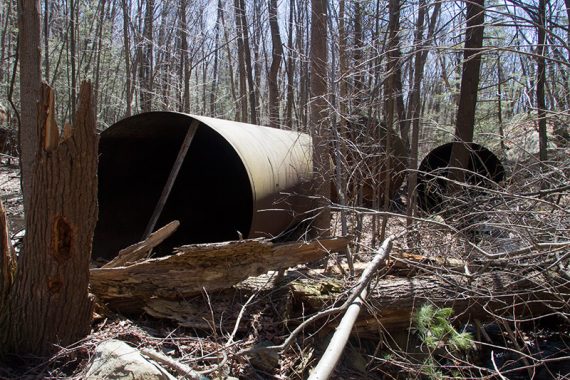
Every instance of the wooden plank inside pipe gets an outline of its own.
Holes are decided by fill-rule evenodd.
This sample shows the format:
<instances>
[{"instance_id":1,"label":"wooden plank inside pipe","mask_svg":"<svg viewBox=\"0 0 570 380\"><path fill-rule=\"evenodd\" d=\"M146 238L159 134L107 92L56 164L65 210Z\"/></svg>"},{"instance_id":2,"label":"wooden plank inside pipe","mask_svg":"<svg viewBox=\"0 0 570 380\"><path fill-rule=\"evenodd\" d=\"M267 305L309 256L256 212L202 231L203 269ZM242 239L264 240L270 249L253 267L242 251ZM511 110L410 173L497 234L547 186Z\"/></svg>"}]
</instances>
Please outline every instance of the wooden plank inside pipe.
<instances>
[{"instance_id":1,"label":"wooden plank inside pipe","mask_svg":"<svg viewBox=\"0 0 570 380\"><path fill-rule=\"evenodd\" d=\"M142 238L143 240L149 237L154 229L169 196L180 169L200 123L198 120L193 120L189 127L187 133L178 153L178 155L174 163L159 200L156 205L152 215L148 223Z\"/></svg>"}]
</instances>

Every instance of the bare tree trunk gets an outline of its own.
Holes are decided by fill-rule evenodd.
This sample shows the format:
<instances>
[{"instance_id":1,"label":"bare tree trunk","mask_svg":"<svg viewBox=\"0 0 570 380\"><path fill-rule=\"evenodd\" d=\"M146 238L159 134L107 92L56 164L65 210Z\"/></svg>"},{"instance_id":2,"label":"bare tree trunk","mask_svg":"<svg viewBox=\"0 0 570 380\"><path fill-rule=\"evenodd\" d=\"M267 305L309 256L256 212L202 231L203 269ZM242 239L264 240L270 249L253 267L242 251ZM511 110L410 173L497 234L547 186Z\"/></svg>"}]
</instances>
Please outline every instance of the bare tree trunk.
<instances>
[{"instance_id":1,"label":"bare tree trunk","mask_svg":"<svg viewBox=\"0 0 570 380\"><path fill-rule=\"evenodd\" d=\"M140 89L140 100L142 113L151 111L152 107L153 77L153 24L154 4L154 0L146 0L146 7L144 20L144 24L142 48L142 55L139 63Z\"/></svg>"},{"instance_id":2,"label":"bare tree trunk","mask_svg":"<svg viewBox=\"0 0 570 380\"><path fill-rule=\"evenodd\" d=\"M547 0L539 0L538 13L538 20L537 33L538 37L537 52L537 73L536 91L538 115L539 135L539 156L541 161L545 161L548 159L547 146L546 106L545 97L546 69L546 61L545 57L546 49L546 43L545 39L546 29L546 4Z\"/></svg>"},{"instance_id":3,"label":"bare tree trunk","mask_svg":"<svg viewBox=\"0 0 570 380\"><path fill-rule=\"evenodd\" d=\"M187 7L187 0L180 0L180 29L181 51L180 80L183 85L182 112L190 113L190 80L191 76L188 52L188 43L186 15Z\"/></svg>"},{"instance_id":4,"label":"bare tree trunk","mask_svg":"<svg viewBox=\"0 0 570 380\"><path fill-rule=\"evenodd\" d=\"M500 55L497 58L497 75L498 79L497 84L497 107L498 125L500 142L500 146L502 154L506 152L504 131L503 127L502 92L502 82L503 78L502 71Z\"/></svg>"},{"instance_id":5,"label":"bare tree trunk","mask_svg":"<svg viewBox=\"0 0 570 380\"><path fill-rule=\"evenodd\" d=\"M234 75L232 58L232 54L230 48L228 33L224 15L225 13L222 1L218 0L218 9L220 17L221 24L223 29L224 43L226 47L226 52L228 63L228 67L230 86L231 93L233 102L236 106L235 115L235 120L242 120L241 115L241 97L239 98L237 97L236 92L234 81ZM239 43L239 36L238 41Z\"/></svg>"},{"instance_id":6,"label":"bare tree trunk","mask_svg":"<svg viewBox=\"0 0 570 380\"><path fill-rule=\"evenodd\" d=\"M363 59L363 39L362 20L363 16L362 7L360 1L356 1L354 4L354 44L353 63L355 71L353 88L354 86L353 98L354 110L358 113L363 112L360 108L364 97L363 91L364 81L364 71L362 63Z\"/></svg>"},{"instance_id":7,"label":"bare tree trunk","mask_svg":"<svg viewBox=\"0 0 570 380\"><path fill-rule=\"evenodd\" d=\"M19 40L19 49L20 71L27 74L20 76L20 107L21 111L19 128L21 177L24 205L25 210L29 210L31 199L33 182L32 170L35 163L35 153L40 139L36 126L37 103L39 99L41 78L40 21L40 0L18 0L18 24L20 32L18 36Z\"/></svg>"},{"instance_id":8,"label":"bare tree trunk","mask_svg":"<svg viewBox=\"0 0 570 380\"><path fill-rule=\"evenodd\" d=\"M310 123L313 142L313 160L316 192L321 198L320 209L314 223L314 233L318 236L328 236L330 232L330 210L327 203L330 198L330 183L331 173L329 153L330 132L328 128L327 105L326 99L327 95L327 63L328 59L327 48L327 19L328 7L327 0L311 0L311 48L310 55L311 69L310 86L311 100Z\"/></svg>"},{"instance_id":9,"label":"bare tree trunk","mask_svg":"<svg viewBox=\"0 0 570 380\"><path fill-rule=\"evenodd\" d=\"M240 0L234 0L234 5L236 28L237 37L238 55L239 88L240 92L239 99L239 104L240 114L239 121L246 122L247 120L247 102L248 98L247 93L247 74L244 42L243 29L245 27L242 23L243 19L240 14Z\"/></svg>"},{"instance_id":10,"label":"bare tree trunk","mask_svg":"<svg viewBox=\"0 0 570 380\"><path fill-rule=\"evenodd\" d=\"M345 0L340 0L339 3L338 37L339 51L339 65L340 75L339 82L340 80L339 93L339 111L342 119L347 116L348 108L347 102L348 92L348 80L346 77L348 73L347 40L346 42L347 37L345 21L346 5Z\"/></svg>"},{"instance_id":11,"label":"bare tree trunk","mask_svg":"<svg viewBox=\"0 0 570 380\"><path fill-rule=\"evenodd\" d=\"M209 97L209 113L211 117L216 117L216 94L218 86L219 76L218 69L219 63L219 55L220 45L219 41L220 37L221 20L222 14L222 10L218 6L215 30L214 57L214 60L212 74L212 80Z\"/></svg>"},{"instance_id":12,"label":"bare tree trunk","mask_svg":"<svg viewBox=\"0 0 570 380\"><path fill-rule=\"evenodd\" d=\"M280 124L280 98L278 82L278 77L281 65L283 54L282 42L279 30L279 26L277 14L277 0L269 0L269 18L272 40L272 61L268 76L269 98L269 126L271 127L278 128Z\"/></svg>"},{"instance_id":13,"label":"bare tree trunk","mask_svg":"<svg viewBox=\"0 0 570 380\"><path fill-rule=\"evenodd\" d=\"M412 223L412 218L415 208L415 190L417 183L418 156L420 107L421 93L420 93L425 61L422 61L423 55L421 47L425 46L422 42L424 31L425 18L427 10L427 4L425 0L420 0L418 7L418 14L416 22L416 29L414 39L414 46L416 50L414 59L413 82L410 94L410 99L408 107L408 114L407 119L411 121L412 127L412 131L408 169L409 169L407 195L408 200L407 215L407 222L408 228Z\"/></svg>"},{"instance_id":14,"label":"bare tree trunk","mask_svg":"<svg viewBox=\"0 0 570 380\"><path fill-rule=\"evenodd\" d=\"M78 6L75 0L70 0L70 26L69 28L70 32L68 36L69 42L70 65L71 69L71 114L74 115L76 111L77 89L77 71L76 64L77 66L76 37L76 9Z\"/></svg>"},{"instance_id":15,"label":"bare tree trunk","mask_svg":"<svg viewBox=\"0 0 570 380\"><path fill-rule=\"evenodd\" d=\"M126 99L126 108L125 117L131 116L132 112L132 87L131 78L130 49L129 25L130 21L130 3L126 0L122 0L123 18L123 39L124 45L125 63Z\"/></svg>"},{"instance_id":16,"label":"bare tree trunk","mask_svg":"<svg viewBox=\"0 0 570 380\"><path fill-rule=\"evenodd\" d=\"M247 78L250 113L249 121L253 124L257 124L257 105L255 93L255 84L253 78L253 71L249 38L249 34L247 22L246 9L245 0L235 0L239 2L239 7L237 8L238 14L237 16L241 18L241 31L243 38L243 48Z\"/></svg>"},{"instance_id":17,"label":"bare tree trunk","mask_svg":"<svg viewBox=\"0 0 570 380\"><path fill-rule=\"evenodd\" d=\"M91 87L90 83L84 83L81 88L79 109L74 121L74 128L67 131L61 139L55 121L54 93L47 85L43 87L35 125L40 134L34 153L35 159L31 174L33 178L30 189L32 197L26 212L26 234L24 240L24 249L18 260L16 274L7 307L3 309L0 324L1 350L5 353L30 353L38 355L46 355L56 350L58 345L65 346L77 341L89 333L92 310L92 302L88 295L90 255L93 233L97 216L97 146L98 142Z\"/></svg>"},{"instance_id":18,"label":"bare tree trunk","mask_svg":"<svg viewBox=\"0 0 570 380\"><path fill-rule=\"evenodd\" d=\"M95 111L98 107L99 92L100 80L100 70L101 56L103 49L102 37L103 33L105 16L106 8L106 0L101 0L100 4L101 6L101 10L98 28L98 32L97 51L95 74L94 99L94 103Z\"/></svg>"},{"instance_id":19,"label":"bare tree trunk","mask_svg":"<svg viewBox=\"0 0 570 380\"><path fill-rule=\"evenodd\" d=\"M44 0L44 48L45 52L44 57L44 72L45 78L49 79L50 75L49 54L49 15L49 0ZM1 81L1 75L0 78Z\"/></svg>"},{"instance_id":20,"label":"bare tree trunk","mask_svg":"<svg viewBox=\"0 0 570 380\"><path fill-rule=\"evenodd\" d=\"M483 42L484 24L484 0L466 1L467 12L466 17L466 28L463 65L462 71L459 104L456 120L455 133L455 139L460 144L454 144L452 150L449 166L461 169L466 169L468 164L469 156L468 146L463 143L471 143L473 139L479 80L480 79L481 51ZM464 172L461 170L453 170L450 178L455 180L462 181Z\"/></svg>"},{"instance_id":21,"label":"bare tree trunk","mask_svg":"<svg viewBox=\"0 0 570 380\"><path fill-rule=\"evenodd\" d=\"M289 26L288 35L287 72L287 93L285 117L286 121L285 123L289 130L293 130L293 119L294 97L294 88L295 60L293 59L294 51L293 40L294 20L295 0L290 0L289 5Z\"/></svg>"}]
</instances>

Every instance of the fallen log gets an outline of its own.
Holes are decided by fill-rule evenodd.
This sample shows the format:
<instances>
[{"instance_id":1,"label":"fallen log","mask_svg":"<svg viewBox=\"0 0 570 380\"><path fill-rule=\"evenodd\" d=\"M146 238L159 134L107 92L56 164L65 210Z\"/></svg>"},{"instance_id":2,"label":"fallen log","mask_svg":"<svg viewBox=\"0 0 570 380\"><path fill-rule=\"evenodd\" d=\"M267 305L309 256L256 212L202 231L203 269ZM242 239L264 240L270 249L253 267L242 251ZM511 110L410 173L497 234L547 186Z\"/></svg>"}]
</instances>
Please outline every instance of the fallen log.
<instances>
[{"instance_id":1,"label":"fallen log","mask_svg":"<svg viewBox=\"0 0 570 380\"><path fill-rule=\"evenodd\" d=\"M335 238L311 241L274 244L266 239L256 239L218 243L189 245L176 248L174 255L140 261L129 265L107 268L95 268L90 271L91 292L113 309L126 313L141 311L149 300L157 298L168 300L182 300L190 296L198 294L205 290L210 291L229 288L251 276L256 276L272 270L283 269L323 258L330 251L342 251L349 242L344 238Z\"/></svg>"},{"instance_id":2,"label":"fallen log","mask_svg":"<svg viewBox=\"0 0 570 380\"><path fill-rule=\"evenodd\" d=\"M505 271L497 271L470 276L453 274L420 276L405 278L389 276L378 281L368 296L368 305L367 312L362 314L355 326L355 331L362 333L387 329L404 328L409 327L412 314L423 304L428 303L441 307L450 307L454 309L457 320L466 322L475 319L488 320L492 318L503 318L508 321L517 320L522 322L540 316L549 315L568 311L568 301L570 294L570 282L555 272L536 271L522 275ZM322 292L315 281L299 279L290 284L294 305L293 310L301 310L305 313L317 312L343 300L342 294L329 286L325 286Z\"/></svg>"}]
</instances>

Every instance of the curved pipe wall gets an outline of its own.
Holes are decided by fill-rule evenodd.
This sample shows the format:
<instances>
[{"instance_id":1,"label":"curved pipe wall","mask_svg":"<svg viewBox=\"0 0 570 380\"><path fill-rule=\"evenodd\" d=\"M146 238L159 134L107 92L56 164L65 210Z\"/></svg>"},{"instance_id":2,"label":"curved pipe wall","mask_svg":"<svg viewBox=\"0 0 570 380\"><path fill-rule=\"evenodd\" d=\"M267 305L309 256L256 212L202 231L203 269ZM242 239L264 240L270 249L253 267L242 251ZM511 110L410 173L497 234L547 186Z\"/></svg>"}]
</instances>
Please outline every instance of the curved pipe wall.
<instances>
[{"instance_id":1,"label":"curved pipe wall","mask_svg":"<svg viewBox=\"0 0 570 380\"><path fill-rule=\"evenodd\" d=\"M168 240L167 250L174 246L192 243L215 242L236 239L241 235L245 238L278 235L297 222L300 215L314 206L307 196L311 194L312 164L312 139L306 134L205 117L172 112L152 112L134 116L118 122L101 134L99 153L99 218L94 237L94 257L110 258L115 256L121 248L140 241L190 125L195 119L200 123L158 223L157 228L177 218L181 223L180 229Z\"/></svg>"}]
</instances>

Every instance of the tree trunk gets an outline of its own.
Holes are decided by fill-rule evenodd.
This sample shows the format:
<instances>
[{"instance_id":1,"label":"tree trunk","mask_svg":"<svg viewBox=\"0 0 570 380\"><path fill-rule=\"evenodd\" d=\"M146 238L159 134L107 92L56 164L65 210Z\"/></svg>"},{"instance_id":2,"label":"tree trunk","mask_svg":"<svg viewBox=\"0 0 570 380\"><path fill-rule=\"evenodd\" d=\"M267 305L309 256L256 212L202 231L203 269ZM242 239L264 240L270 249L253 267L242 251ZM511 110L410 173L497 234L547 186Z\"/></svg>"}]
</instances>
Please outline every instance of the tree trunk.
<instances>
[{"instance_id":1,"label":"tree trunk","mask_svg":"<svg viewBox=\"0 0 570 380\"><path fill-rule=\"evenodd\" d=\"M143 40L140 60L139 65L140 85L140 94L141 112L147 112L151 111L152 107L153 79L153 24L154 4L154 0L146 0L146 7L144 21Z\"/></svg>"},{"instance_id":2,"label":"tree trunk","mask_svg":"<svg viewBox=\"0 0 570 380\"><path fill-rule=\"evenodd\" d=\"M278 81L278 77L281 65L283 54L282 42L279 30L279 26L277 14L277 0L269 0L269 18L272 40L272 61L268 76L269 98L269 127L279 128L280 124L280 101Z\"/></svg>"},{"instance_id":3,"label":"tree trunk","mask_svg":"<svg viewBox=\"0 0 570 380\"><path fill-rule=\"evenodd\" d=\"M545 161L548 159L547 148L547 136L546 113L545 91L546 77L546 58L545 60L546 46L545 36L546 32L546 0L539 0L537 33L538 37L537 52L537 69L536 92L538 116L539 134L539 156L541 161Z\"/></svg>"},{"instance_id":4,"label":"tree trunk","mask_svg":"<svg viewBox=\"0 0 570 380\"><path fill-rule=\"evenodd\" d=\"M239 2L238 15L241 19L241 31L243 38L243 43L244 55L247 78L249 100L250 114L249 122L253 124L257 124L257 105L255 93L255 85L253 77L253 73L254 71L252 65L251 52L249 38L249 30L247 22L246 9L245 0L236 0Z\"/></svg>"},{"instance_id":5,"label":"tree trunk","mask_svg":"<svg viewBox=\"0 0 570 380\"><path fill-rule=\"evenodd\" d=\"M180 0L180 28L181 52L180 76L179 78L183 86L183 94L181 112L190 113L190 80L191 76L188 52L188 43L186 15L187 7L187 0Z\"/></svg>"},{"instance_id":6,"label":"tree trunk","mask_svg":"<svg viewBox=\"0 0 570 380\"><path fill-rule=\"evenodd\" d=\"M49 79L50 75L49 54L50 54L49 49L49 32L50 28L49 19L49 0L44 0L44 48L45 52L44 57L44 74L46 79ZM0 75L0 81L2 78ZM2 61L3 63L3 58Z\"/></svg>"},{"instance_id":7,"label":"tree trunk","mask_svg":"<svg viewBox=\"0 0 570 380\"><path fill-rule=\"evenodd\" d=\"M60 346L68 345L89 334L93 303L88 294L90 257L93 233L97 216L97 149L98 139L90 83L84 83L81 88L79 108L74 121L74 129L68 129L60 139L55 119L53 90L44 84L37 114L37 129L40 134L34 154L36 158L32 171L31 192L31 202L26 210L26 231L23 253L19 256L14 284L0 320L0 345L2 353L33 354L42 356L50 354Z\"/></svg>"},{"instance_id":8,"label":"tree trunk","mask_svg":"<svg viewBox=\"0 0 570 380\"><path fill-rule=\"evenodd\" d=\"M99 105L100 91L99 92L100 85L100 77L101 55L103 51L102 35L103 37L104 24L106 8L106 0L101 0L100 3L101 9L100 18L98 26L97 39L97 45L95 75L94 98L94 107L96 111Z\"/></svg>"},{"instance_id":9,"label":"tree trunk","mask_svg":"<svg viewBox=\"0 0 570 380\"><path fill-rule=\"evenodd\" d=\"M474 129L481 61L484 27L484 0L466 1L467 12L466 17L466 36L464 48L464 55L461 82L459 103L456 120L455 133L455 139L460 144L454 144L452 150L449 167L460 169L451 171L451 179L462 181L464 172L462 169L466 169L468 164L469 158L468 145L463 144L473 142Z\"/></svg>"},{"instance_id":10,"label":"tree trunk","mask_svg":"<svg viewBox=\"0 0 570 380\"><path fill-rule=\"evenodd\" d=\"M130 42L129 31L130 15L129 8L130 10L130 5L127 0L122 0L123 18L123 39L124 43L125 65L125 75L126 87L125 91L126 95L126 108L125 117L131 116L132 112L132 92L131 75L130 52Z\"/></svg>"},{"instance_id":11,"label":"tree trunk","mask_svg":"<svg viewBox=\"0 0 570 380\"><path fill-rule=\"evenodd\" d=\"M328 59L327 48L327 20L328 4L327 0L311 0L311 40L310 61L311 65L310 86L311 101L310 106L310 124L313 143L313 159L316 194L321 197L320 209L313 226L313 233L317 236L328 236L330 232L330 210L327 203L330 198L330 183L331 173L329 151L330 135L327 113L327 63Z\"/></svg>"},{"instance_id":12,"label":"tree trunk","mask_svg":"<svg viewBox=\"0 0 570 380\"><path fill-rule=\"evenodd\" d=\"M70 0L69 4L70 4L70 22L68 38L69 42L68 46L69 46L70 63L71 71L71 91L70 95L71 101L71 114L74 115L76 111L77 91L77 59L76 36L76 10L78 7L77 0Z\"/></svg>"},{"instance_id":13,"label":"tree trunk","mask_svg":"<svg viewBox=\"0 0 570 380\"><path fill-rule=\"evenodd\" d=\"M285 117L285 124L289 130L293 130L293 110L294 106L295 70L294 49L293 40L294 29L295 25L294 20L295 0L289 0L289 26L288 35L287 70L287 93Z\"/></svg>"},{"instance_id":14,"label":"tree trunk","mask_svg":"<svg viewBox=\"0 0 570 380\"><path fill-rule=\"evenodd\" d=\"M417 183L417 175L418 159L420 104L421 96L421 85L425 63L423 59L423 52L420 46L424 46L423 41L424 28L427 4L426 0L420 0L418 7L418 14L416 22L416 27L414 39L414 45L416 50L414 60L413 81L408 106L408 114L407 119L411 121L412 131L409 160L408 165L409 171L407 185L408 185L407 192L408 203L407 212L408 217L407 222L408 228L412 223L412 218L415 207L415 190Z\"/></svg>"},{"instance_id":15,"label":"tree trunk","mask_svg":"<svg viewBox=\"0 0 570 380\"><path fill-rule=\"evenodd\" d=\"M237 36L238 58L239 86L239 106L240 114L239 121L246 122L247 120L247 74L244 42L243 31L244 25L242 24L243 20L240 14L240 4L239 0L234 0L234 5L236 29Z\"/></svg>"},{"instance_id":16,"label":"tree trunk","mask_svg":"<svg viewBox=\"0 0 570 380\"><path fill-rule=\"evenodd\" d=\"M503 124L502 93L502 83L503 79L500 55L498 55L497 60L497 78L498 76L497 85L497 109L498 127L500 143L501 154L506 154L505 139Z\"/></svg>"},{"instance_id":17,"label":"tree trunk","mask_svg":"<svg viewBox=\"0 0 570 380\"><path fill-rule=\"evenodd\" d=\"M35 162L37 147L39 143L39 135L36 127L37 103L39 99L41 76L40 21L40 0L18 0L18 27L21 32L18 36L19 40L19 49L20 71L27 74L20 76L20 127L19 131L20 149L20 159L24 207L25 211L29 209L32 195L31 189L33 180L32 169Z\"/></svg>"}]
</instances>

